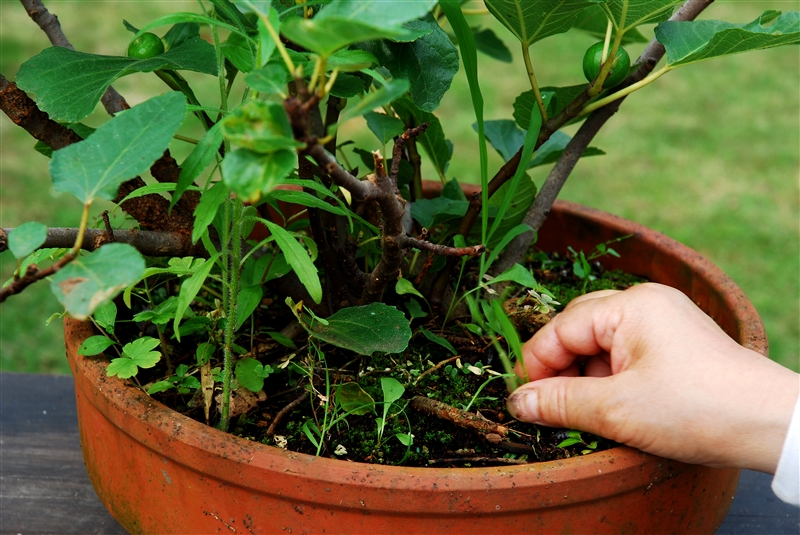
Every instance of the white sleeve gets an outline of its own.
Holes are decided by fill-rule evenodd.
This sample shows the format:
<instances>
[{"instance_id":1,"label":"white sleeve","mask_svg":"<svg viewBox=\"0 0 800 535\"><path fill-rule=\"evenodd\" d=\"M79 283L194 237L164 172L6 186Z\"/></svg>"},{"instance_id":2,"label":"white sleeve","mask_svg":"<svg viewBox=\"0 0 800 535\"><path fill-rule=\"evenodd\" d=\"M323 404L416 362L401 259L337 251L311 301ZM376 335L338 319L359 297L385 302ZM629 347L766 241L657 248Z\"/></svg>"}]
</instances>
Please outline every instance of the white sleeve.
<instances>
[{"instance_id":1,"label":"white sleeve","mask_svg":"<svg viewBox=\"0 0 800 535\"><path fill-rule=\"evenodd\" d=\"M800 398L798 398L779 461L771 486L775 494L783 501L791 504L800 506Z\"/></svg>"}]
</instances>

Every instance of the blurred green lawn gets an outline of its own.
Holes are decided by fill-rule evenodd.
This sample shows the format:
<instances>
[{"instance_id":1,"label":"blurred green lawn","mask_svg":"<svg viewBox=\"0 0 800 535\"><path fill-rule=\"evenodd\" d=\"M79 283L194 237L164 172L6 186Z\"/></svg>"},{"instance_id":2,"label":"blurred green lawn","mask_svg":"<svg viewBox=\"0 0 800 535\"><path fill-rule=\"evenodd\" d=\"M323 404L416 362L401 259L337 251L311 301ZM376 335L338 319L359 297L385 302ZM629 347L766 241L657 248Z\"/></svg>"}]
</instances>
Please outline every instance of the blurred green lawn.
<instances>
[{"instance_id":1,"label":"blurred green lawn","mask_svg":"<svg viewBox=\"0 0 800 535\"><path fill-rule=\"evenodd\" d=\"M729 274L753 301L767 328L773 360L800 371L800 185L798 181L800 138L800 48L792 47L735 56L673 71L629 98L592 143L609 154L580 161L561 196L649 225L701 252ZM51 191L46 159L30 150L34 142L3 115L0 119L0 227L11 227L28 220L37 220L52 226L75 226L80 208L77 201ZM0 370L68 373L59 321L45 328L44 319L60 309L44 283L0 304ZM65 31L78 49L103 54L123 54L131 35L121 27L123 17L139 27L162 12L197 9L195 2L75 2L51 1L46 4L59 17ZM474 121L465 78L460 72L438 113L456 150L447 175L468 183L478 181L476 137L471 125ZM480 72L487 119L510 118L515 96L529 88L517 45L488 16L472 20L494 28L512 50L516 61L509 65L480 56ZM16 1L1 0L0 11L0 72L12 80L21 62L49 44ZM567 38L553 37L533 46L532 57L541 86L582 83L581 57L593 38L578 34ZM766 9L799 9L798 1L717 1L702 17L750 22ZM153 75L134 75L113 84L133 105L164 90ZM14 260L6 253L0 257L0 277L7 278L14 269ZM489 173L503 162L492 151ZM533 176L540 185L547 171L537 171ZM629 53L635 58L643 46L630 46ZM88 122L99 124L104 118L100 112Z\"/></svg>"}]
</instances>

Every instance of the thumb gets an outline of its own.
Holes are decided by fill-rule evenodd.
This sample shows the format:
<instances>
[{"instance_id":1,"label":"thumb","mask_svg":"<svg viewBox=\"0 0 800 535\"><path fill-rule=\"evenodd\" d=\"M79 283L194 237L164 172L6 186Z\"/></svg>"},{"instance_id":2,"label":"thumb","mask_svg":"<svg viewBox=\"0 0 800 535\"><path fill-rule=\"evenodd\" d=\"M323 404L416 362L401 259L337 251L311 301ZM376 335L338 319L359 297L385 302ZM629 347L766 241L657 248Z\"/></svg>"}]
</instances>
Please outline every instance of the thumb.
<instances>
[{"instance_id":1,"label":"thumb","mask_svg":"<svg viewBox=\"0 0 800 535\"><path fill-rule=\"evenodd\" d=\"M615 404L610 394L618 390L614 384L616 376L598 377L570 377L560 376L537 380L521 386L510 395L507 401L507 407L512 416L522 421L553 427L560 427L578 429L611 438L608 419L612 413Z\"/></svg>"}]
</instances>

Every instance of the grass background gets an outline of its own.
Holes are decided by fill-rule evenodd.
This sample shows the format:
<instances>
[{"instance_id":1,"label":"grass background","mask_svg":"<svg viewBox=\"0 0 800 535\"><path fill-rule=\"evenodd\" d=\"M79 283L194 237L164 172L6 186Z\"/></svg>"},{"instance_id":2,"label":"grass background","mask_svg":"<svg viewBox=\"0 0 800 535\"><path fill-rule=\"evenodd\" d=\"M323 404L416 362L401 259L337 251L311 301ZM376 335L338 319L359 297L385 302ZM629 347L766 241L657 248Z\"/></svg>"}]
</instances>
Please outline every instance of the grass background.
<instances>
[{"instance_id":1,"label":"grass background","mask_svg":"<svg viewBox=\"0 0 800 535\"><path fill-rule=\"evenodd\" d=\"M609 154L580 161L560 197L599 208L648 225L700 251L730 275L753 301L765 324L771 345L771 358L795 370L800 370L800 193L798 177L800 145L800 47L790 47L729 57L673 71L629 98L592 143ZM53 226L76 226L81 208L75 199L51 191L46 158L30 150L34 142L2 114L0 118L0 227L10 227L32 219ZM42 282L0 305L0 370L48 373L69 373L63 354L62 328L57 320L45 327L45 319L61 308ZM123 55L131 35L121 27L123 17L138 27L166 11L197 10L195 2L84 2L48 1L47 6L59 17L65 32L77 49L102 54ZM437 113L456 150L447 175L468 183L479 181L474 119L465 78L460 72ZM488 16L472 18L474 22L495 28L514 54L515 61L509 65L480 56L480 71L487 119L510 118L515 97L529 88L517 43ZM578 34L549 38L533 46L532 57L540 85L568 85L582 82L581 60L584 50L595 41L589 36ZM0 13L0 73L13 80L21 62L50 44L16 1L1 0ZM800 9L798 1L716 1L702 17L749 23L765 9ZM152 74L127 77L113 84L133 105L163 91L162 85ZM5 280L13 271L15 262L7 253L0 256L0 276ZM492 150L490 174L503 162ZM98 126L105 118L100 111L86 122ZM637 57L644 45L627 47L632 57ZM547 171L537 170L532 175L540 185ZM211 88L204 100L213 106L214 83ZM355 120L343 135L364 124ZM369 136L355 138L374 143Z\"/></svg>"}]
</instances>

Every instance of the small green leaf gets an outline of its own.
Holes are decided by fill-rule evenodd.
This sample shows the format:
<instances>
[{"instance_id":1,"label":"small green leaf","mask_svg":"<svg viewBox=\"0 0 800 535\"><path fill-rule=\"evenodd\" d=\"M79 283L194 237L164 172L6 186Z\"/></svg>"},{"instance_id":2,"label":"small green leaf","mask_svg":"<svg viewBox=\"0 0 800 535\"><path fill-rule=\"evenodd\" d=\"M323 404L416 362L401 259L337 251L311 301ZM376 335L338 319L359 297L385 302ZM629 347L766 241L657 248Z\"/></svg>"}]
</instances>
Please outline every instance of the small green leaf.
<instances>
[{"instance_id":1,"label":"small green leaf","mask_svg":"<svg viewBox=\"0 0 800 535\"><path fill-rule=\"evenodd\" d=\"M255 285L241 288L237 302L236 319L236 323L235 330L239 330L244 323L256 309L260 303L263 296L263 288L259 285Z\"/></svg>"},{"instance_id":2,"label":"small green leaf","mask_svg":"<svg viewBox=\"0 0 800 535\"><path fill-rule=\"evenodd\" d=\"M425 317L428 315L422 308L418 301L412 298L405 305L410 315L412 320Z\"/></svg>"},{"instance_id":3,"label":"small green leaf","mask_svg":"<svg viewBox=\"0 0 800 535\"><path fill-rule=\"evenodd\" d=\"M562 448L568 447L577 444L581 444L583 441L579 438L567 438L558 444L557 447Z\"/></svg>"},{"instance_id":4,"label":"small green leaf","mask_svg":"<svg viewBox=\"0 0 800 535\"><path fill-rule=\"evenodd\" d=\"M382 390L384 395L385 411L388 411L388 405L390 405L401 398L405 391L404 387L397 379L390 377L381 377L380 381Z\"/></svg>"},{"instance_id":5,"label":"small green leaf","mask_svg":"<svg viewBox=\"0 0 800 535\"><path fill-rule=\"evenodd\" d=\"M356 415L364 415L375 412L375 401L368 393L364 391L358 383L353 382L349 382L341 385L336 388L336 400L341 407L346 413Z\"/></svg>"},{"instance_id":6,"label":"small green leaf","mask_svg":"<svg viewBox=\"0 0 800 535\"><path fill-rule=\"evenodd\" d=\"M113 335L117 312L117 307L113 301L109 301L96 309L93 315L95 322L108 333Z\"/></svg>"},{"instance_id":7,"label":"small green leaf","mask_svg":"<svg viewBox=\"0 0 800 535\"><path fill-rule=\"evenodd\" d=\"M245 79L246 83L254 90L259 92L268 94L277 93L285 93L287 90L287 83L291 80L291 76L283 63L270 63L260 69L249 73Z\"/></svg>"},{"instance_id":8,"label":"small green leaf","mask_svg":"<svg viewBox=\"0 0 800 535\"><path fill-rule=\"evenodd\" d=\"M512 352L516 359L522 359L522 345L515 327L506 314L499 300L493 300L491 303L495 315L495 319L501 327L500 333L504 336L511 352Z\"/></svg>"},{"instance_id":9,"label":"small green leaf","mask_svg":"<svg viewBox=\"0 0 800 535\"><path fill-rule=\"evenodd\" d=\"M508 63L512 63L512 56L510 51L504 43L496 35L492 29L485 29L473 28L473 32L477 50L501 62Z\"/></svg>"},{"instance_id":10,"label":"small green leaf","mask_svg":"<svg viewBox=\"0 0 800 535\"><path fill-rule=\"evenodd\" d=\"M8 236L8 247L16 259L23 259L32 253L44 243L47 237L48 230L46 226L34 221L21 224L10 232Z\"/></svg>"},{"instance_id":11,"label":"small green leaf","mask_svg":"<svg viewBox=\"0 0 800 535\"><path fill-rule=\"evenodd\" d=\"M50 165L55 191L72 193L83 203L90 203L97 197L112 201L116 195L119 186L125 181L147 171L154 161L160 157L171 141L174 134L183 121L186 111L186 99L182 93L172 92L151 99L120 114L97 129L89 139L73 144L54 152Z\"/></svg>"},{"instance_id":12,"label":"small green leaf","mask_svg":"<svg viewBox=\"0 0 800 535\"><path fill-rule=\"evenodd\" d=\"M377 113L369 110L364 116L368 127L381 143L385 145L389 141L403 133L404 129L404 125L401 120L383 113Z\"/></svg>"},{"instance_id":13,"label":"small green leaf","mask_svg":"<svg viewBox=\"0 0 800 535\"><path fill-rule=\"evenodd\" d=\"M159 346L160 342L158 339L152 337L144 336L133 341L125 345L122 350L123 355L129 358L137 364L137 366L144 368L149 368L155 365L158 361L160 357L160 353L152 350Z\"/></svg>"},{"instance_id":14,"label":"small green leaf","mask_svg":"<svg viewBox=\"0 0 800 535\"><path fill-rule=\"evenodd\" d=\"M368 93L365 97L353 106L349 106L343 111L337 124L340 125L353 118L364 114L374 109L391 103L404 94L409 88L409 81L400 79L391 81L376 91Z\"/></svg>"},{"instance_id":15,"label":"small green leaf","mask_svg":"<svg viewBox=\"0 0 800 535\"><path fill-rule=\"evenodd\" d=\"M151 322L157 325L163 325L174 319L177 310L178 298L175 296L171 296L151 310L145 310L133 316L133 320L136 322Z\"/></svg>"},{"instance_id":16,"label":"small green leaf","mask_svg":"<svg viewBox=\"0 0 800 535\"><path fill-rule=\"evenodd\" d=\"M123 357L111 359L111 362L107 368L106 372L108 377L116 376L122 379L127 379L137 374L139 369L137 365L129 358Z\"/></svg>"},{"instance_id":17,"label":"small green leaf","mask_svg":"<svg viewBox=\"0 0 800 535\"><path fill-rule=\"evenodd\" d=\"M221 123L217 123L210 128L181 165L181 171L171 199L170 209L175 205L183 194L202 173L213 160L218 153L223 140L221 127Z\"/></svg>"},{"instance_id":18,"label":"small green leaf","mask_svg":"<svg viewBox=\"0 0 800 535\"><path fill-rule=\"evenodd\" d=\"M172 26L163 37L162 39L168 51L178 47L193 38L200 38L200 26L195 22L181 22ZM139 29L133 29L134 33L138 33Z\"/></svg>"},{"instance_id":19,"label":"small green leaf","mask_svg":"<svg viewBox=\"0 0 800 535\"><path fill-rule=\"evenodd\" d=\"M105 351L109 347L117 343L105 336L99 335L88 337L83 343L82 343L78 350L78 355L89 356L97 355Z\"/></svg>"},{"instance_id":20,"label":"small green leaf","mask_svg":"<svg viewBox=\"0 0 800 535\"><path fill-rule=\"evenodd\" d=\"M403 445L408 447L412 445L413 443L413 438L411 435L404 433L399 433L395 434L395 436Z\"/></svg>"},{"instance_id":21,"label":"small green leaf","mask_svg":"<svg viewBox=\"0 0 800 535\"><path fill-rule=\"evenodd\" d=\"M395 290L398 295L404 295L409 294L417 296L425 300L424 296L416 289L410 281L404 278L399 278L396 283Z\"/></svg>"},{"instance_id":22,"label":"small green leaf","mask_svg":"<svg viewBox=\"0 0 800 535\"><path fill-rule=\"evenodd\" d=\"M458 354L457 350L454 347L449 341L444 338L439 336L432 332L421 327L420 328L420 332L429 340L449 350L453 356Z\"/></svg>"},{"instance_id":23,"label":"small green leaf","mask_svg":"<svg viewBox=\"0 0 800 535\"><path fill-rule=\"evenodd\" d=\"M51 288L56 297L72 317L81 320L87 319L97 307L114 297L126 287L140 280L145 268L145 263L140 253L131 245L119 243L110 243L88 255L78 257L58 271L52 278Z\"/></svg>"},{"instance_id":24,"label":"small green leaf","mask_svg":"<svg viewBox=\"0 0 800 535\"><path fill-rule=\"evenodd\" d=\"M378 59L370 51L357 49L355 50L340 50L329 57L326 65L328 70L336 69L342 72L355 72L379 63Z\"/></svg>"},{"instance_id":25,"label":"small green leaf","mask_svg":"<svg viewBox=\"0 0 800 535\"><path fill-rule=\"evenodd\" d=\"M529 270L519 264L515 264L505 271L489 281L488 284L494 284L500 282L510 281L529 288L534 288L534 280Z\"/></svg>"},{"instance_id":26,"label":"small green leaf","mask_svg":"<svg viewBox=\"0 0 800 535\"><path fill-rule=\"evenodd\" d=\"M223 178L226 185L241 198L252 203L256 202L265 194L272 190L297 167L297 155L294 150L286 149L263 154L246 149L240 149L228 153L222 163Z\"/></svg>"},{"instance_id":27,"label":"small green leaf","mask_svg":"<svg viewBox=\"0 0 800 535\"><path fill-rule=\"evenodd\" d=\"M214 345L208 342L203 342L198 345L196 352L196 361L198 366L202 366L209 362L214 353L216 349Z\"/></svg>"},{"instance_id":28,"label":"small green leaf","mask_svg":"<svg viewBox=\"0 0 800 535\"><path fill-rule=\"evenodd\" d=\"M274 371L272 367L268 365L264 366L257 359L247 357L240 360L236 363L235 370L236 379L240 385L253 392L258 392L264 389L264 380Z\"/></svg>"},{"instance_id":29,"label":"small green leaf","mask_svg":"<svg viewBox=\"0 0 800 535\"><path fill-rule=\"evenodd\" d=\"M242 73L249 73L254 69L256 48L252 41L237 33L231 33L226 41L220 44L220 50L225 57Z\"/></svg>"},{"instance_id":30,"label":"small green leaf","mask_svg":"<svg viewBox=\"0 0 800 535\"><path fill-rule=\"evenodd\" d=\"M138 373L139 368L151 368L157 364L161 356L160 352L152 350L160 344L160 340L150 337L143 337L125 345L122 350L123 356L112 360L107 369L107 375L111 377L115 375L123 379L131 377Z\"/></svg>"},{"instance_id":31,"label":"small green leaf","mask_svg":"<svg viewBox=\"0 0 800 535\"><path fill-rule=\"evenodd\" d=\"M393 307L378 302L369 305L345 308L326 318L328 325L322 325L317 322L307 327L311 335L336 346L351 350L363 355L370 355L377 351L392 353L402 352L406 348L411 337L411 331L408 320L402 312Z\"/></svg>"},{"instance_id":32,"label":"small green leaf","mask_svg":"<svg viewBox=\"0 0 800 535\"><path fill-rule=\"evenodd\" d=\"M202 287L204 283L220 254L218 252L200 265L192 276L183 281L181 285L174 319L173 328L176 333L176 337L180 342L179 331L179 324L184 314Z\"/></svg>"},{"instance_id":33,"label":"small green leaf","mask_svg":"<svg viewBox=\"0 0 800 535\"><path fill-rule=\"evenodd\" d=\"M151 395L165 391L174 388L175 384L171 381L167 380L163 380L153 383L147 390L147 394Z\"/></svg>"},{"instance_id":34,"label":"small green leaf","mask_svg":"<svg viewBox=\"0 0 800 535\"><path fill-rule=\"evenodd\" d=\"M217 213L219 207L226 199L229 193L224 182L220 181L215 184L203 193L194 214L194 222L192 234L192 242L195 243L204 235L208 227L213 221Z\"/></svg>"},{"instance_id":35,"label":"small green leaf","mask_svg":"<svg viewBox=\"0 0 800 535\"><path fill-rule=\"evenodd\" d=\"M222 128L224 136L232 143L259 153L267 153L285 149L293 149L304 145L294 139L286 112L282 104L274 102L268 102L253 100L233 112L222 121Z\"/></svg>"},{"instance_id":36,"label":"small green leaf","mask_svg":"<svg viewBox=\"0 0 800 535\"><path fill-rule=\"evenodd\" d=\"M309 255L297 241L293 235L278 225L272 222L266 221L267 226L270 232L275 239L278 246L284 254L287 261L309 293L314 302L320 303L322 298L322 290L318 272Z\"/></svg>"}]
</instances>

